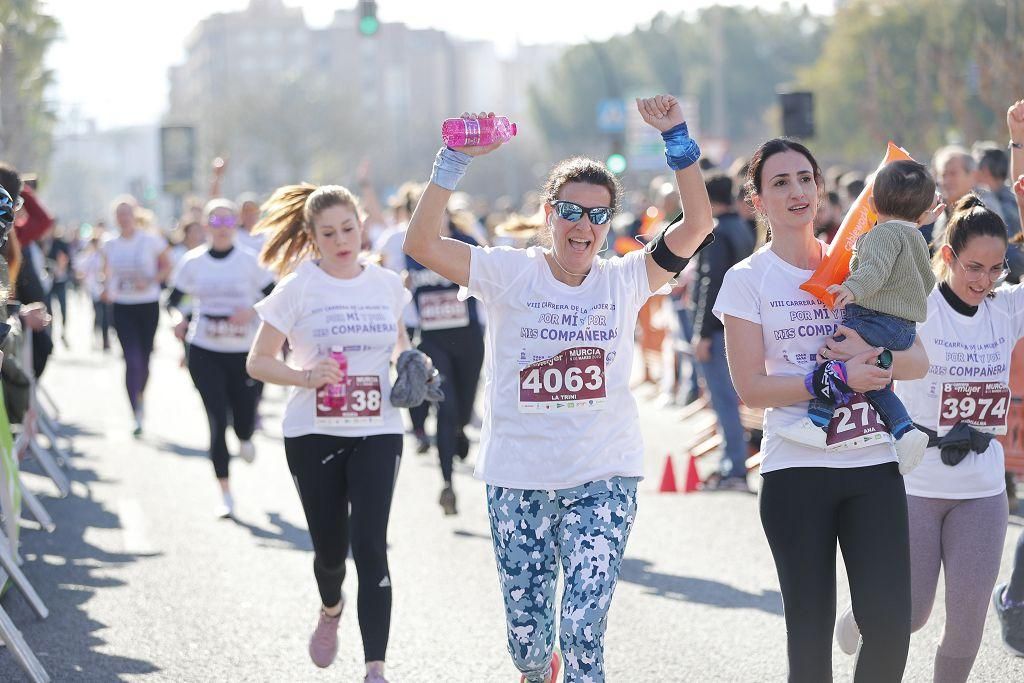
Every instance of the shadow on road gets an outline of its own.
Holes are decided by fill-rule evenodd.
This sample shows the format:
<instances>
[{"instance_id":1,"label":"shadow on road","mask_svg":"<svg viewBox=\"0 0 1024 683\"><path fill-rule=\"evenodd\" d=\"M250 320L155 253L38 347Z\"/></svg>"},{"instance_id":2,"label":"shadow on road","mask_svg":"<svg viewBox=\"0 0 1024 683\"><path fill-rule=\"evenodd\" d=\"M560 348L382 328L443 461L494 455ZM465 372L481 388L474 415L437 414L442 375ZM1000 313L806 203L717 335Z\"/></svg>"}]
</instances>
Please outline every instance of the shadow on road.
<instances>
[{"instance_id":1,"label":"shadow on road","mask_svg":"<svg viewBox=\"0 0 1024 683\"><path fill-rule=\"evenodd\" d=\"M43 497L43 502L58 525L54 533L23 530L21 537L21 552L26 561L22 568L51 612L47 620L39 620L16 588L9 590L2 603L53 680L119 680L121 676L154 673L161 669L149 661L107 654L99 651L106 643L98 634L117 625L100 623L89 616L86 607L99 589L124 585L124 581L113 576L120 567L154 555L109 552L85 541L86 529L116 529L121 527L118 516L90 497L86 482L98 480L94 470L84 468L82 459L76 457L70 477L80 483L68 498L57 500ZM10 654L0 649L0 681L23 680L24 676ZM76 496L74 491L87 491L86 496Z\"/></svg>"},{"instance_id":2,"label":"shadow on road","mask_svg":"<svg viewBox=\"0 0 1024 683\"><path fill-rule=\"evenodd\" d=\"M267 547L291 549L306 551L312 551L313 549L308 530L294 525L284 520L279 513L272 512L267 514L267 521L277 529L269 529L251 524L233 517L234 522L243 528L248 529L251 534L257 538L274 542L263 544Z\"/></svg>"},{"instance_id":3,"label":"shadow on road","mask_svg":"<svg viewBox=\"0 0 1024 683\"><path fill-rule=\"evenodd\" d=\"M152 442L152 446L163 452L168 452L187 457L199 457L208 458L210 454L208 450L194 448L182 445L162 439L161 440Z\"/></svg>"},{"instance_id":4,"label":"shadow on road","mask_svg":"<svg viewBox=\"0 0 1024 683\"><path fill-rule=\"evenodd\" d=\"M652 594L678 600L727 608L755 609L781 616L783 614L781 594L777 591L765 591L760 594L749 593L720 582L706 579L666 574L650 570L653 565L650 561L639 559L625 558L622 563L619 580L647 587Z\"/></svg>"}]
</instances>

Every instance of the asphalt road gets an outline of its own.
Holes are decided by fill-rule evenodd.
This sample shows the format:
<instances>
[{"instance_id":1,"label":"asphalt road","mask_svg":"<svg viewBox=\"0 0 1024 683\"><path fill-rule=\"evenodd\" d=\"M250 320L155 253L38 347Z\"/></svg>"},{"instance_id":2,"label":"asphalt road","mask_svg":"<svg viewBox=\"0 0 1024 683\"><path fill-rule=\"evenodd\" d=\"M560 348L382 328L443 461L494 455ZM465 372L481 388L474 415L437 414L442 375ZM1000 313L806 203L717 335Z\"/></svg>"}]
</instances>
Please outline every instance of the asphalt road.
<instances>
[{"instance_id":1,"label":"asphalt road","mask_svg":"<svg viewBox=\"0 0 1024 683\"><path fill-rule=\"evenodd\" d=\"M263 408L264 429L255 439L259 455L253 465L232 461L238 522L215 519L213 512L219 496L206 454L207 428L200 401L179 361L183 351L162 326L147 399L148 419L145 438L133 440L119 356L91 351L85 309L72 309L71 349L58 348L43 381L57 401L77 455L72 460L73 493L66 499L43 498L59 527L52 535L25 524L22 547L26 572L52 611L47 621L36 620L22 597L12 590L2 603L56 681L362 681L362 649L353 610L342 619L340 655L331 669L316 670L305 651L318 608L311 549L299 503L286 468L280 432L283 391L268 387ZM756 496L739 493L658 494L656 490L665 452L677 451L686 434L674 410L660 408L640 389L648 470L607 633L606 662L609 681L776 681L785 680L785 632L775 570L758 520ZM458 517L444 518L436 502L441 479L433 456L417 456L407 441L389 530L394 608L387 677L394 682L461 681L519 681L505 650L503 617L485 511L483 485L472 478L468 465L457 466ZM991 613L972 681L1024 681L1024 663L1001 650L996 619ZM943 625L942 588L930 624L913 638L906 681L931 681L931 662ZM0 650L0 681L26 680L9 653ZM1005 581L1022 519L1014 516L1006 542L1002 575ZM850 680L852 659L834 649L835 680ZM28 474L29 486L50 496L54 490L48 480ZM840 564L839 602L845 605L849 594ZM352 565L345 592L354 596L356 575Z\"/></svg>"}]
</instances>

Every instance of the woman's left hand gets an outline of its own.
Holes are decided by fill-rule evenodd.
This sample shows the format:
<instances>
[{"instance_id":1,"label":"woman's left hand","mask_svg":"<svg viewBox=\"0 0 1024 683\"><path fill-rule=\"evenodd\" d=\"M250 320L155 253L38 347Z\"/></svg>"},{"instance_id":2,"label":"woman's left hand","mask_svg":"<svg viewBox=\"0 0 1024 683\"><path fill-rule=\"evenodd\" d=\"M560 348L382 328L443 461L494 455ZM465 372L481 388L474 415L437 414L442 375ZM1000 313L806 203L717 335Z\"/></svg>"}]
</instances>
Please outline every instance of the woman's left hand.
<instances>
[{"instance_id":1,"label":"woman's left hand","mask_svg":"<svg viewBox=\"0 0 1024 683\"><path fill-rule=\"evenodd\" d=\"M665 132L678 125L686 122L681 107L676 97L669 95L658 95L650 98L636 98L636 105L638 110L645 122L660 131Z\"/></svg>"},{"instance_id":2,"label":"woman's left hand","mask_svg":"<svg viewBox=\"0 0 1024 683\"><path fill-rule=\"evenodd\" d=\"M857 332L840 324L833 337L826 341L825 345L818 350L818 359L847 361L857 355L876 348L867 343ZM837 341L836 337L843 337L842 341Z\"/></svg>"}]
</instances>

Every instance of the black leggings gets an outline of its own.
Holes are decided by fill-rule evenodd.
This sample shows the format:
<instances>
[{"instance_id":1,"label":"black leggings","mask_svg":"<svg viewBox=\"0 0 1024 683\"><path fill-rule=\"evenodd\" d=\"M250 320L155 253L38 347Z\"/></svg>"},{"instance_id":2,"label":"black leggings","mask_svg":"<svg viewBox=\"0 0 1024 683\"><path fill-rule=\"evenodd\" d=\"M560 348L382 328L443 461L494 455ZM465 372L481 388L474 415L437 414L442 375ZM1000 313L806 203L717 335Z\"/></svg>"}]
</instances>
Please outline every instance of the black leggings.
<instances>
[{"instance_id":1,"label":"black leggings","mask_svg":"<svg viewBox=\"0 0 1024 683\"><path fill-rule=\"evenodd\" d=\"M111 314L111 305L101 299L93 299L94 315L94 331L100 331L104 350L109 349L109 330Z\"/></svg>"},{"instance_id":2,"label":"black leggings","mask_svg":"<svg viewBox=\"0 0 1024 683\"><path fill-rule=\"evenodd\" d=\"M217 479L226 479L229 475L229 454L226 441L226 432L228 425L229 409L234 432L240 441L250 440L255 429L258 383L249 376L245 367L247 353L227 353L210 351L192 344L187 348L188 367L194 383L201 397L208 419L210 431L210 454Z\"/></svg>"},{"instance_id":3,"label":"black leggings","mask_svg":"<svg viewBox=\"0 0 1024 683\"><path fill-rule=\"evenodd\" d=\"M126 365L126 387L130 403L134 411L141 407L141 399L149 377L149 364L154 345L154 340L159 318L159 303L154 301L150 303L134 304L113 304L113 324L124 354Z\"/></svg>"},{"instance_id":4,"label":"black leggings","mask_svg":"<svg viewBox=\"0 0 1024 683\"><path fill-rule=\"evenodd\" d=\"M836 541L840 544L849 578L853 610L864 641L856 662L854 681L860 683L897 683L902 679L910 642L911 610L909 540L907 502L903 480L895 463L848 469L815 467L784 469L764 474L760 500L761 519L776 565L785 607L790 683L832 681L832 640L836 609Z\"/></svg>"},{"instance_id":5,"label":"black leggings","mask_svg":"<svg viewBox=\"0 0 1024 683\"><path fill-rule=\"evenodd\" d=\"M341 588L346 572L346 558L350 545L359 581L357 602L358 618L364 649L365 661L384 661L390 628L392 592L387 559L387 528L393 491L404 438L399 433L350 438L311 434L298 437L285 437L286 459L300 497L314 549L314 572L323 604L328 607L336 605L341 599Z\"/></svg>"},{"instance_id":6,"label":"black leggings","mask_svg":"<svg viewBox=\"0 0 1024 683\"><path fill-rule=\"evenodd\" d=\"M446 483L451 483L454 456L458 447L458 440L463 437L463 429L468 423L471 417L484 354L483 332L477 324L448 330L421 332L419 349L431 358L435 367L445 378L443 386L446 399L437 406L436 442L443 478Z\"/></svg>"}]
</instances>

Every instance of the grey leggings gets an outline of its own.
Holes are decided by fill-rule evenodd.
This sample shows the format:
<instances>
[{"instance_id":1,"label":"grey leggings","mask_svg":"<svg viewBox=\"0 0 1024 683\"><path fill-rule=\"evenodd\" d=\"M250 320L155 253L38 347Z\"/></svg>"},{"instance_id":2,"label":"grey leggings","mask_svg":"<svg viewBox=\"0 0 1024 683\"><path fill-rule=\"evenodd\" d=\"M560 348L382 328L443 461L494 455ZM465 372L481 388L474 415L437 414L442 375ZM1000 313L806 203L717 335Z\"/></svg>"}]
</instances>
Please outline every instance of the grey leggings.
<instances>
[{"instance_id":1,"label":"grey leggings","mask_svg":"<svg viewBox=\"0 0 1024 683\"><path fill-rule=\"evenodd\" d=\"M967 680L980 646L991 593L998 575L1008 520L1008 509L1005 493L985 498L955 500L908 496L911 568L912 631L917 631L927 623L935 599L940 563L944 571L946 620L943 635L935 656L934 683L963 683Z\"/></svg>"}]
</instances>

